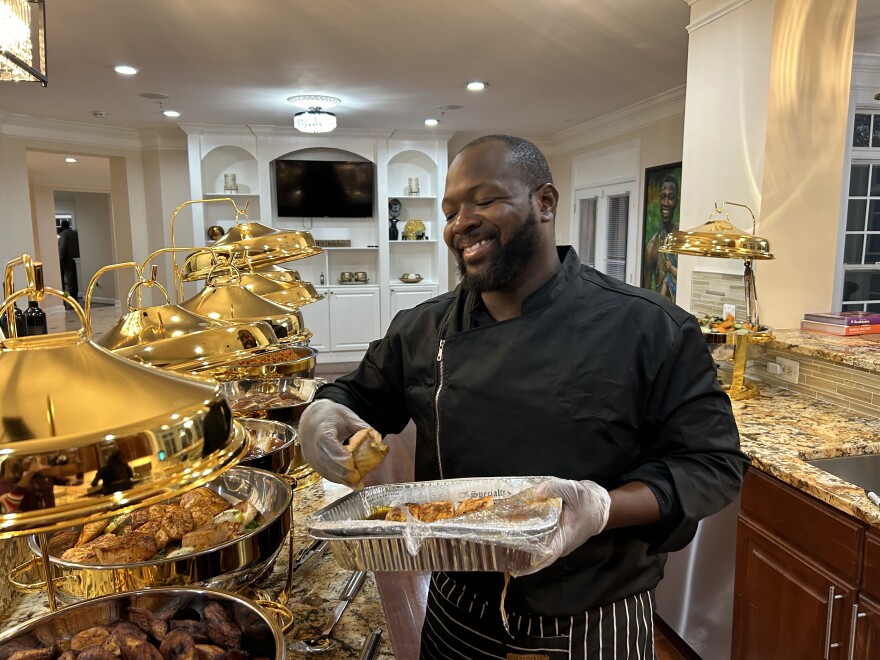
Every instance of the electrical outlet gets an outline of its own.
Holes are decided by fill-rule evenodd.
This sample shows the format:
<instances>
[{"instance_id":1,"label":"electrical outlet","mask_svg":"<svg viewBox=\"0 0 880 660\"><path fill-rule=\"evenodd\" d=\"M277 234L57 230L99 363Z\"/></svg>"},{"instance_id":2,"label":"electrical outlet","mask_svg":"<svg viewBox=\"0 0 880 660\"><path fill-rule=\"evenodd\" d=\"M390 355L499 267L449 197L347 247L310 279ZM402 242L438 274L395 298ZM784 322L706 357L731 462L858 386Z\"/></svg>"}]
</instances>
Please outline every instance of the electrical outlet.
<instances>
[{"instance_id":1,"label":"electrical outlet","mask_svg":"<svg viewBox=\"0 0 880 660\"><path fill-rule=\"evenodd\" d=\"M736 306L733 304L723 304L722 318L725 319L730 315L736 318Z\"/></svg>"},{"instance_id":2,"label":"electrical outlet","mask_svg":"<svg viewBox=\"0 0 880 660\"><path fill-rule=\"evenodd\" d=\"M796 384L798 382L799 368L799 362L795 360L787 359L780 357L776 357L776 363L780 365L783 371L779 374L779 378L784 381Z\"/></svg>"}]
</instances>

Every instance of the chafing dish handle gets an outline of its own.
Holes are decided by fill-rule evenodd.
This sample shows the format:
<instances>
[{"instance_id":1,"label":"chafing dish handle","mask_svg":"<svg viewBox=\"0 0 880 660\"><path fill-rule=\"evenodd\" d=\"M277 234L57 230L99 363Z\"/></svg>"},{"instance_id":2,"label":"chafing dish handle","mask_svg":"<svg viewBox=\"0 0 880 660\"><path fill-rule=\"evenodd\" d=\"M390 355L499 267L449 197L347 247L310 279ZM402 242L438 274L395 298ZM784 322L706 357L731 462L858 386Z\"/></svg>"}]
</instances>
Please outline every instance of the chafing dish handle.
<instances>
[{"instance_id":1,"label":"chafing dish handle","mask_svg":"<svg viewBox=\"0 0 880 660\"><path fill-rule=\"evenodd\" d=\"M372 660L378 650L381 639L382 630L377 628L371 632L369 636L366 639L358 657L358 660Z\"/></svg>"},{"instance_id":2,"label":"chafing dish handle","mask_svg":"<svg viewBox=\"0 0 880 660\"><path fill-rule=\"evenodd\" d=\"M42 568L42 562L38 556L34 555L31 558L15 567L10 570L7 576L8 580L18 592L26 594L42 592L48 587L44 578L35 582L22 582L17 580L18 577L34 568ZM53 578L53 585L59 586L70 580L79 580L76 576L71 575Z\"/></svg>"}]
</instances>

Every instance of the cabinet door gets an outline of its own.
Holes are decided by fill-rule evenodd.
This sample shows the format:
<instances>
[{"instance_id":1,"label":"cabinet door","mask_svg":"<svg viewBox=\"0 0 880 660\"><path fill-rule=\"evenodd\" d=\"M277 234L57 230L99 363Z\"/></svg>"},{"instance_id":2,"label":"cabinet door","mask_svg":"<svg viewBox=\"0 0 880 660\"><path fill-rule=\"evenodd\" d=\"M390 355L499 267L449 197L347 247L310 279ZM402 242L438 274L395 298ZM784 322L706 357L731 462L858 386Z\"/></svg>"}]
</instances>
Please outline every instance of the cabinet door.
<instances>
[{"instance_id":1,"label":"cabinet door","mask_svg":"<svg viewBox=\"0 0 880 660\"><path fill-rule=\"evenodd\" d=\"M843 658L847 647L852 606L855 601L856 587L845 583L828 574L819 564L788 546L780 538L767 534L741 515L738 526L733 643L733 658L743 660L775 658L822 659L828 646L828 659ZM830 620L830 634L825 633Z\"/></svg>"},{"instance_id":2,"label":"cabinet door","mask_svg":"<svg viewBox=\"0 0 880 660\"><path fill-rule=\"evenodd\" d=\"M331 288L329 297L330 307L330 351L357 350L365 350L371 341L379 338L379 319L380 315L379 292L377 288L354 287L348 288Z\"/></svg>"},{"instance_id":3,"label":"cabinet door","mask_svg":"<svg viewBox=\"0 0 880 660\"><path fill-rule=\"evenodd\" d=\"M309 346L319 351L326 351L330 348L329 304L326 292L320 291L325 295L325 299L300 307L299 309L302 315L307 329L313 333L309 343Z\"/></svg>"},{"instance_id":4,"label":"cabinet door","mask_svg":"<svg viewBox=\"0 0 880 660\"><path fill-rule=\"evenodd\" d=\"M436 292L436 287L413 287L401 288L393 287L391 293L391 312L392 318L399 312L405 309L409 309L435 296Z\"/></svg>"},{"instance_id":5,"label":"cabinet door","mask_svg":"<svg viewBox=\"0 0 880 660\"><path fill-rule=\"evenodd\" d=\"M862 595L859 599L858 609L853 612L855 622L852 626L852 639L850 643L854 645L854 653L846 657L855 657L859 660L874 660L880 656L880 603Z\"/></svg>"}]
</instances>

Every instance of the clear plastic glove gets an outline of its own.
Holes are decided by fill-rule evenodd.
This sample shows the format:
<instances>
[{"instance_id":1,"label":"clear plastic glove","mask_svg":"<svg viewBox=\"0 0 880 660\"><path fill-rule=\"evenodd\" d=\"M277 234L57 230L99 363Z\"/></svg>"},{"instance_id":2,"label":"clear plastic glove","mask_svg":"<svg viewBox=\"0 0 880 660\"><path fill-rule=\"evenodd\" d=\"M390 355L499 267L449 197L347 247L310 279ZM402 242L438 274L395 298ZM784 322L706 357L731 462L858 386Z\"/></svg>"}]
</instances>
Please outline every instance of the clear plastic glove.
<instances>
[{"instance_id":1,"label":"clear plastic glove","mask_svg":"<svg viewBox=\"0 0 880 660\"><path fill-rule=\"evenodd\" d=\"M331 400L319 399L308 406L301 416L298 427L299 442L305 459L314 470L329 480L356 488L361 488L361 474L357 471L351 452L341 443L357 431L369 428L369 425L348 408Z\"/></svg>"},{"instance_id":2,"label":"clear plastic glove","mask_svg":"<svg viewBox=\"0 0 880 660\"><path fill-rule=\"evenodd\" d=\"M563 500L558 528L548 543L550 554L537 564L523 570L510 572L513 576L517 577L534 573L552 564L559 558L569 554L592 537L603 531L608 521L611 499L607 490L593 481L579 481L553 478L535 487L535 496L540 497L559 497Z\"/></svg>"}]
</instances>

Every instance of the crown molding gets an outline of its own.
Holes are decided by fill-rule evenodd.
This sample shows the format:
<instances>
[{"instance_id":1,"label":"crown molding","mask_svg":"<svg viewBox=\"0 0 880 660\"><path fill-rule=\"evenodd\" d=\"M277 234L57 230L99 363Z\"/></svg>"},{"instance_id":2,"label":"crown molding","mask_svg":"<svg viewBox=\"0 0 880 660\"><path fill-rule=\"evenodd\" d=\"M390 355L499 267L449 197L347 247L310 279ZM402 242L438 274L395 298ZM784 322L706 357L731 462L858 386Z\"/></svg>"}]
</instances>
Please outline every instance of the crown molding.
<instances>
[{"instance_id":1,"label":"crown molding","mask_svg":"<svg viewBox=\"0 0 880 660\"><path fill-rule=\"evenodd\" d=\"M146 149L167 151L170 150L176 150L187 151L187 141L185 135L180 135L180 131L174 131L177 134L148 132L141 131L140 133L142 148Z\"/></svg>"},{"instance_id":2,"label":"crown molding","mask_svg":"<svg viewBox=\"0 0 880 660\"><path fill-rule=\"evenodd\" d=\"M551 155L575 150L635 131L666 120L684 115L685 107L685 92L687 88L683 85L657 95L558 133L542 143L547 145L546 154Z\"/></svg>"},{"instance_id":3,"label":"crown molding","mask_svg":"<svg viewBox=\"0 0 880 660\"><path fill-rule=\"evenodd\" d=\"M686 28L689 34L717 20L730 13L751 2L753 0L727 0L720 3L716 1L716 6L705 15L687 25ZM695 6L699 4L700 0L689 0L688 3L691 7L692 17L695 10L700 11Z\"/></svg>"},{"instance_id":4,"label":"crown molding","mask_svg":"<svg viewBox=\"0 0 880 660\"><path fill-rule=\"evenodd\" d=\"M133 129L108 126L103 126L63 120L40 118L32 116L0 112L0 135L13 138L46 141L84 147L108 147L135 150L141 150L141 138L137 131Z\"/></svg>"}]
</instances>

